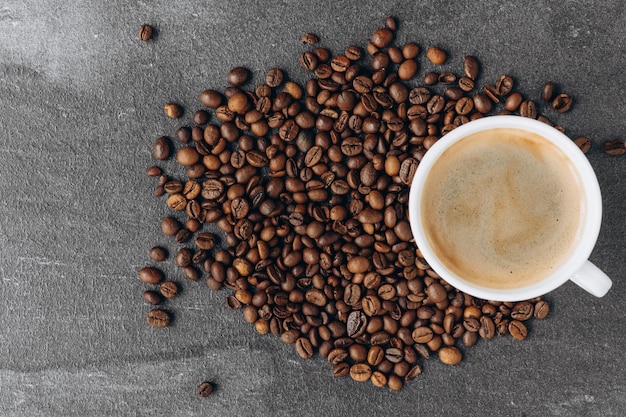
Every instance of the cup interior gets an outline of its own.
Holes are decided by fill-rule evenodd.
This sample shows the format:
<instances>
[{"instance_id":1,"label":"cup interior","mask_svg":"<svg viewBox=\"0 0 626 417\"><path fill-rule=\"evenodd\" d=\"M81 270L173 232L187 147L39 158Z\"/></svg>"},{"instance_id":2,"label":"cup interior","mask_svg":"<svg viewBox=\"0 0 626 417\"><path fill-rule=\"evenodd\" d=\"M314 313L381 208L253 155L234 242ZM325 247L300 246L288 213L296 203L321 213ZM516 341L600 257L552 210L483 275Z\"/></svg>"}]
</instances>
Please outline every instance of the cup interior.
<instances>
[{"instance_id":1,"label":"cup interior","mask_svg":"<svg viewBox=\"0 0 626 417\"><path fill-rule=\"evenodd\" d=\"M581 268L591 253L598 237L602 215L602 204L599 185L591 164L573 141L556 129L537 120L515 116L493 116L469 122L449 132L431 147L420 162L411 185L409 197L409 217L411 228L416 244L430 266L446 281L460 290L469 294L486 300L505 301L518 301L540 296L560 286ZM580 177L582 190L585 200L585 212L577 241L567 260L557 269L540 281L524 287L505 289L497 289L475 284L454 273L444 265L428 243L423 231L421 205L423 185L434 164L447 149L460 140L474 133L495 128L508 128L528 131L541 136L559 147L569 159Z\"/></svg>"}]
</instances>

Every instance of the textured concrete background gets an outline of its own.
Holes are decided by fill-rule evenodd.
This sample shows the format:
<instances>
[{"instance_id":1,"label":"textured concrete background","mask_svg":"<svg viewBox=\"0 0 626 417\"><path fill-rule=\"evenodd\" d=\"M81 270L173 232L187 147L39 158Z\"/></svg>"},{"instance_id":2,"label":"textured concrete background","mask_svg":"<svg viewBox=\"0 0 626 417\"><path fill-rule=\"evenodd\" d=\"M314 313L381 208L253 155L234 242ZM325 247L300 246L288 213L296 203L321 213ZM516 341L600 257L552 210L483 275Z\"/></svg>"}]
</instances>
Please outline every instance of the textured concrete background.
<instances>
[{"instance_id":1,"label":"textured concrete background","mask_svg":"<svg viewBox=\"0 0 626 417\"><path fill-rule=\"evenodd\" d=\"M502 1L360 2L231 2L180 0L99 2L82 0L7 0L0 7L0 416L141 416L398 415L621 416L626 414L626 383L624 379L626 316L624 273L626 157L609 157L601 153L602 142L626 136L626 99L624 69L626 62L626 14L622 0L507 2ZM436 43L451 52L446 68L459 73L464 54L478 55L483 69L478 85L494 81L502 72L514 76L519 89L537 100L542 83L553 79L577 100L572 112L554 118L565 126L570 136L589 135L594 142L589 157L601 184L605 208L603 229L591 259L614 279L614 287L604 299L596 299L569 283L547 296L553 307L548 320L532 322L530 337L522 343L505 337L467 349L461 365L449 368L433 360L424 363L424 374L398 393L345 379L335 380L323 358L300 361L293 349L272 336L260 336L237 313L224 308L225 291L211 292L204 284L187 282L171 262L163 268L184 287L181 296L167 304L176 313L174 326L160 331L147 327L137 271L149 263L148 249L156 243L177 249L160 234L159 223L168 208L152 196L154 181L143 174L152 163L151 144L158 135L172 135L179 124L163 117L163 103L176 100L190 110L183 121L199 106L198 93L208 87L225 88L225 73L235 65L245 65L255 72L254 86L267 69L278 64L295 80L307 80L297 62L302 32L319 33L323 45L339 52L352 43L363 46L388 14L399 17L398 44L416 40L423 48ZM140 43L136 33L141 23L150 23L158 29L156 41ZM205 378L217 383L217 391L211 398L197 398L196 387ZM422 59L421 74L432 67Z\"/></svg>"}]
</instances>

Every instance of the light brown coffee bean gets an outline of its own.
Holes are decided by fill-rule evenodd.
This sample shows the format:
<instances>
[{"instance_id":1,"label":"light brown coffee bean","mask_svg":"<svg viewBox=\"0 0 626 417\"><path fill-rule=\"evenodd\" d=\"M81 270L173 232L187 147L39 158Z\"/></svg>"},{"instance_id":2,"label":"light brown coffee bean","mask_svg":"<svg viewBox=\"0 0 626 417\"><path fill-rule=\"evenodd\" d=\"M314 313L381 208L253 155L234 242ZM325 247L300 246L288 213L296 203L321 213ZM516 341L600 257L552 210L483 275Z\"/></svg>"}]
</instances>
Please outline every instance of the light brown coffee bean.
<instances>
[{"instance_id":1,"label":"light brown coffee bean","mask_svg":"<svg viewBox=\"0 0 626 417\"><path fill-rule=\"evenodd\" d=\"M368 364L364 363L354 363L350 368L350 375L353 380L359 382L364 382L369 380L372 374L371 368Z\"/></svg>"},{"instance_id":2,"label":"light brown coffee bean","mask_svg":"<svg viewBox=\"0 0 626 417\"><path fill-rule=\"evenodd\" d=\"M448 365L455 365L461 362L462 358L462 354L460 350L453 346L447 346L441 348L438 352L438 357L441 362Z\"/></svg>"}]
</instances>

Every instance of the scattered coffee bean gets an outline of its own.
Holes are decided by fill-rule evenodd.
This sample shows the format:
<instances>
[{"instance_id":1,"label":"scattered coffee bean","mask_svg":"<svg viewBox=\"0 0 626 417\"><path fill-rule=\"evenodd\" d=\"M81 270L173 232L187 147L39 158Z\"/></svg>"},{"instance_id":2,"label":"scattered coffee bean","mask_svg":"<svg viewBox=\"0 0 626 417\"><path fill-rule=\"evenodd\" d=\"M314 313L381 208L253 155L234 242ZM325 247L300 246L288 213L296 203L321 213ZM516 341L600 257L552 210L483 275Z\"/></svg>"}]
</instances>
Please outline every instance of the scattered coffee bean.
<instances>
[{"instance_id":1,"label":"scattered coffee bean","mask_svg":"<svg viewBox=\"0 0 626 417\"><path fill-rule=\"evenodd\" d=\"M547 102L551 102L554 96L555 88L555 86L553 82L546 82L543 86L541 92L541 96L543 100Z\"/></svg>"},{"instance_id":2,"label":"scattered coffee bean","mask_svg":"<svg viewBox=\"0 0 626 417\"><path fill-rule=\"evenodd\" d=\"M228 72L226 81L233 86L239 86L247 82L249 76L249 72L246 68L242 67L235 67Z\"/></svg>"},{"instance_id":3,"label":"scattered coffee bean","mask_svg":"<svg viewBox=\"0 0 626 417\"><path fill-rule=\"evenodd\" d=\"M165 248L158 246L154 246L150 251L150 258L155 261L157 262L161 262L165 260L167 258L168 254L167 250Z\"/></svg>"},{"instance_id":4,"label":"scattered coffee bean","mask_svg":"<svg viewBox=\"0 0 626 417\"><path fill-rule=\"evenodd\" d=\"M591 147L591 141L588 137L582 136L575 139L574 142L584 154L588 153Z\"/></svg>"},{"instance_id":5,"label":"scattered coffee bean","mask_svg":"<svg viewBox=\"0 0 626 417\"><path fill-rule=\"evenodd\" d=\"M214 389L213 384L207 381L204 381L198 386L197 391L199 396L204 398L208 397L212 394Z\"/></svg>"},{"instance_id":6,"label":"scattered coffee bean","mask_svg":"<svg viewBox=\"0 0 626 417\"><path fill-rule=\"evenodd\" d=\"M605 142L604 147L604 153L614 156L623 155L626 151L626 140L622 139L617 140Z\"/></svg>"},{"instance_id":7,"label":"scattered coffee bean","mask_svg":"<svg viewBox=\"0 0 626 417\"><path fill-rule=\"evenodd\" d=\"M140 280L147 284L155 285L163 281L164 277L163 273L159 269L152 267L143 267L139 272L139 276Z\"/></svg>"},{"instance_id":8,"label":"scattered coffee bean","mask_svg":"<svg viewBox=\"0 0 626 417\"><path fill-rule=\"evenodd\" d=\"M170 142L168 138L163 135L155 140L153 147L153 156L158 160L166 160L170 155Z\"/></svg>"},{"instance_id":9,"label":"scattered coffee bean","mask_svg":"<svg viewBox=\"0 0 626 417\"><path fill-rule=\"evenodd\" d=\"M162 298L160 294L154 291L148 290L143 293L142 297L144 301L145 302L152 305L157 305L161 303L162 302Z\"/></svg>"},{"instance_id":10,"label":"scattered coffee bean","mask_svg":"<svg viewBox=\"0 0 626 417\"><path fill-rule=\"evenodd\" d=\"M440 65L444 64L447 58L447 55L445 51L438 47L434 46L428 49L426 54L428 59L430 60L430 62L436 65Z\"/></svg>"},{"instance_id":11,"label":"scattered coffee bean","mask_svg":"<svg viewBox=\"0 0 626 417\"><path fill-rule=\"evenodd\" d=\"M554 110L560 113L568 111L572 107L573 99L569 95L565 94L558 94L552 102L552 106Z\"/></svg>"},{"instance_id":12,"label":"scattered coffee bean","mask_svg":"<svg viewBox=\"0 0 626 417\"><path fill-rule=\"evenodd\" d=\"M179 104L173 103L167 103L164 107L164 111L167 117L174 119L177 119L181 117L183 113L183 109L182 108Z\"/></svg>"},{"instance_id":13,"label":"scattered coffee bean","mask_svg":"<svg viewBox=\"0 0 626 417\"><path fill-rule=\"evenodd\" d=\"M162 282L159 288L160 293L166 298L171 299L169 298L173 298L177 295L178 291L178 287L175 282L169 281L164 281L166 282Z\"/></svg>"},{"instance_id":14,"label":"scattered coffee bean","mask_svg":"<svg viewBox=\"0 0 626 417\"><path fill-rule=\"evenodd\" d=\"M148 312L147 317L147 323L151 326L157 328L163 328L169 326L171 318L169 313L163 310L159 309L153 309Z\"/></svg>"},{"instance_id":15,"label":"scattered coffee bean","mask_svg":"<svg viewBox=\"0 0 626 417\"><path fill-rule=\"evenodd\" d=\"M153 28L148 24L143 24L139 29L138 35L141 41L146 42L151 39L152 39L153 35Z\"/></svg>"},{"instance_id":16,"label":"scattered coffee bean","mask_svg":"<svg viewBox=\"0 0 626 417\"><path fill-rule=\"evenodd\" d=\"M186 170L188 179L168 177L159 167L149 169L150 175L159 177L155 194L167 194L167 204L185 218L181 223L170 215L161 222L162 232L182 244L193 239L194 248L180 248L173 259L190 281L203 278L213 291L225 287L234 292L226 297L228 308L238 309L259 334L275 333L305 360L317 352L328 359L337 378L350 373L353 379L396 390L423 372L419 361L436 352L442 363L459 364L463 355L458 346L473 347L479 337L486 340L509 333L517 339L525 338L527 330L522 321L546 316L550 306L539 298L526 304L487 302L465 295L441 280L424 262L412 238L406 211L409 188L422 156L443 135L463 123L495 113L515 113L552 123L539 113L536 104L515 91L512 77L503 74L494 85L487 84L482 92L473 92L480 70L477 58L465 56L460 76L451 71L425 73L423 85L409 86L404 83L417 75L420 47L411 41L400 47L393 45L396 22L392 19L374 33L367 48L372 63L361 63L363 49L353 44L336 56L323 47L301 54L300 63L312 73L304 88L292 80L285 83L283 71L275 67L266 72L264 82L248 92L241 88L252 74L241 66L227 73L228 88L221 92L207 88L199 96L204 109L193 112L194 127L182 126L175 133L180 144L175 158ZM434 65L446 63L447 53L434 46L425 55ZM167 153L162 148L153 156L168 159L174 147L167 141ZM218 233L202 231L204 223L214 223ZM167 294L175 294L178 287L169 292L169 280L159 288ZM612 152L625 149L623 142L609 147ZM149 282L161 283L164 277ZM217 121L210 122L213 111Z\"/></svg>"},{"instance_id":17,"label":"scattered coffee bean","mask_svg":"<svg viewBox=\"0 0 626 417\"><path fill-rule=\"evenodd\" d=\"M319 41L318 37L314 34L310 33L304 33L301 38L301 42L304 44L314 45L318 43Z\"/></svg>"}]
</instances>

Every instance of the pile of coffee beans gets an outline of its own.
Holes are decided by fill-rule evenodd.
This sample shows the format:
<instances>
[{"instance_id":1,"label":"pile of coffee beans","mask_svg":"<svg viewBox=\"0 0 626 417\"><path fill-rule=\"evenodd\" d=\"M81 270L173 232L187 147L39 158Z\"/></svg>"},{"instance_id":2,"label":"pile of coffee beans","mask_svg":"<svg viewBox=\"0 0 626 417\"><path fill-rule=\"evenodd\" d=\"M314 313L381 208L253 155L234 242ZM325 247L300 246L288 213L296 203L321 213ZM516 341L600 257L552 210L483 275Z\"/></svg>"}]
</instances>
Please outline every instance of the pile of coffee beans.
<instances>
[{"instance_id":1,"label":"pile of coffee beans","mask_svg":"<svg viewBox=\"0 0 626 417\"><path fill-rule=\"evenodd\" d=\"M539 298L516 303L480 300L451 287L429 267L413 240L407 216L409 187L422 157L439 138L464 123L489 115L516 114L553 124L546 115L556 116L572 107L572 98L550 81L544 85L537 101L515 90L515 80L505 74L479 88L480 61L472 55L459 62L460 73L427 71L419 77L421 47L415 42L394 46L396 20L388 17L384 26L375 31L365 49L353 44L337 55L318 45L318 36L306 33L301 39L304 49L298 63L313 75L303 86L287 78L280 68L269 69L262 84L245 90L251 74L243 67L234 68L225 76L229 86L223 91L207 89L198 96L203 107L191 114L192 125L182 125L171 138L164 136L155 139L152 153L158 162L174 157L186 173L178 179L154 165L146 173L156 178L155 196L162 197L172 212L161 221L162 232L178 245L173 260L189 281L204 280L212 291L227 287L226 306L243 311L243 318L262 334L272 333L293 347L303 360L317 353L327 359L335 376L344 376L397 390L421 373L424 360L434 356L449 366L461 362L463 349L505 334L521 341L527 337L527 320L542 319L549 313L549 303ZM146 266L138 274L147 287L143 301L155 306L176 296L179 287L154 266ZM427 67L435 68L449 60L446 51L434 45L426 50ZM148 325L159 327L170 325L170 314L158 306L147 314ZM167 117L180 118L184 112L180 105L168 102L163 109ZM168 258L167 250L157 246L149 251L154 263ZM589 151L590 139L582 137L575 140L583 152ZM216 224L210 233L206 224Z\"/></svg>"}]
</instances>

